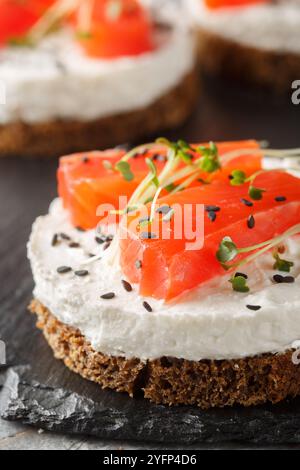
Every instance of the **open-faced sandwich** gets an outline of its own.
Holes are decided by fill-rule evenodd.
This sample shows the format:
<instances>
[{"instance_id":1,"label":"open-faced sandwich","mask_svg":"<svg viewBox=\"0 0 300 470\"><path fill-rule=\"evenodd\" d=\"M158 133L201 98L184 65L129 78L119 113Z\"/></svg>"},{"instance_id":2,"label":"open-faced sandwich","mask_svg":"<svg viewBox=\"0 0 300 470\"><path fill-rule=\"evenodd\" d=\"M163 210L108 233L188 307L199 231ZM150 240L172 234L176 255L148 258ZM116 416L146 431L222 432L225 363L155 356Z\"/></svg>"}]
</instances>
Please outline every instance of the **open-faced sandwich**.
<instances>
[{"instance_id":1,"label":"open-faced sandwich","mask_svg":"<svg viewBox=\"0 0 300 470\"><path fill-rule=\"evenodd\" d=\"M38 317L38 323L57 358L62 359L69 368L104 387L126 392L132 396L141 391L153 402L167 404L194 404L203 408L276 402L300 394L299 342L300 338L299 310L300 306L300 181L295 167L299 169L299 150L283 151L264 149L255 141L192 145L181 140L175 143L160 138L156 143L143 145L128 152L113 150L73 155L61 158L58 173L59 198L52 203L48 215L38 218L34 224L28 248L35 284L34 299L30 308Z\"/></svg>"},{"instance_id":2,"label":"open-faced sandwich","mask_svg":"<svg viewBox=\"0 0 300 470\"><path fill-rule=\"evenodd\" d=\"M61 155L69 152L114 146L160 130L181 124L192 111L198 90L197 75L195 69L195 38L187 27L153 18L138 0L2 0L0 4L0 75L1 87L6 89L6 104L0 106L0 156L18 155L33 156Z\"/></svg>"},{"instance_id":3,"label":"open-faced sandwich","mask_svg":"<svg viewBox=\"0 0 300 470\"><path fill-rule=\"evenodd\" d=\"M200 59L202 68L211 74L219 74L251 83L255 83L264 87L270 87L282 91L290 90L292 82L300 77L300 0L187 0L192 19L198 26Z\"/></svg>"}]
</instances>

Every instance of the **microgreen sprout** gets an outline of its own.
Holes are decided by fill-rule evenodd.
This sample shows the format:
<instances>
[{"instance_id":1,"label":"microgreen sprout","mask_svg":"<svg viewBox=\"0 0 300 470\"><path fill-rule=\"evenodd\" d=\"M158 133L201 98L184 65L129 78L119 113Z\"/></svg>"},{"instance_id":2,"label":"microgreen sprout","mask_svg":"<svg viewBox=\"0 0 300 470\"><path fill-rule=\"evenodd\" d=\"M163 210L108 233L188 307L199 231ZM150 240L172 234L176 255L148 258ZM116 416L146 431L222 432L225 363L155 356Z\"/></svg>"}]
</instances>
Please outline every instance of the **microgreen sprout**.
<instances>
[{"instance_id":1,"label":"microgreen sprout","mask_svg":"<svg viewBox=\"0 0 300 470\"><path fill-rule=\"evenodd\" d=\"M278 251L273 253L273 257L275 260L275 262L272 269L284 272L290 272L291 268L294 266L294 262L288 261L280 257Z\"/></svg>"},{"instance_id":2,"label":"microgreen sprout","mask_svg":"<svg viewBox=\"0 0 300 470\"><path fill-rule=\"evenodd\" d=\"M263 193L266 191L263 189L255 187L252 185L250 185L249 188L248 192L249 196L252 200L261 200L263 197Z\"/></svg>"},{"instance_id":3,"label":"microgreen sprout","mask_svg":"<svg viewBox=\"0 0 300 470\"><path fill-rule=\"evenodd\" d=\"M152 181L154 185L158 188L159 186L159 181L157 177L157 170L156 166L153 161L149 158L146 158L145 160L147 165L149 169L151 174L152 174Z\"/></svg>"},{"instance_id":4,"label":"microgreen sprout","mask_svg":"<svg viewBox=\"0 0 300 470\"><path fill-rule=\"evenodd\" d=\"M238 170L233 170L230 176L230 184L233 186L238 186L242 185L246 183L250 183L249 187L248 192L249 197L254 200L260 200L263 198L263 194L265 190L254 186L254 181L256 177L270 170L261 170L255 173L249 177L242 171L237 169Z\"/></svg>"},{"instance_id":5,"label":"microgreen sprout","mask_svg":"<svg viewBox=\"0 0 300 470\"><path fill-rule=\"evenodd\" d=\"M273 238L264 242L251 246L242 248L238 248L231 238L227 236L223 238L216 253L216 257L221 264L225 270L229 270L250 262L254 260L262 254L268 251L276 246L280 244L285 240L290 237L300 233L300 224L296 224L290 228L280 235ZM254 252L241 260L234 263L229 264L231 260L232 262L238 255L243 254Z\"/></svg>"},{"instance_id":6,"label":"microgreen sprout","mask_svg":"<svg viewBox=\"0 0 300 470\"><path fill-rule=\"evenodd\" d=\"M231 178L230 183L232 186L239 186L245 183L247 178L246 173L240 170L233 170L231 174Z\"/></svg>"},{"instance_id":7,"label":"microgreen sprout","mask_svg":"<svg viewBox=\"0 0 300 470\"><path fill-rule=\"evenodd\" d=\"M130 164L126 161L121 160L115 165L115 169L120 172L125 180L129 182L133 180L134 179L134 175L131 170Z\"/></svg>"},{"instance_id":8,"label":"microgreen sprout","mask_svg":"<svg viewBox=\"0 0 300 470\"><path fill-rule=\"evenodd\" d=\"M210 142L208 147L202 146L200 146L195 150L202 155L202 157L200 161L200 168L204 171L208 173L212 173L220 169L221 167L221 163L219 158L217 146L212 142Z\"/></svg>"},{"instance_id":9,"label":"microgreen sprout","mask_svg":"<svg viewBox=\"0 0 300 470\"><path fill-rule=\"evenodd\" d=\"M232 285L233 290L237 292L246 293L250 291L250 290L247 284L247 280L244 276L236 275L229 280L229 281Z\"/></svg>"}]
</instances>

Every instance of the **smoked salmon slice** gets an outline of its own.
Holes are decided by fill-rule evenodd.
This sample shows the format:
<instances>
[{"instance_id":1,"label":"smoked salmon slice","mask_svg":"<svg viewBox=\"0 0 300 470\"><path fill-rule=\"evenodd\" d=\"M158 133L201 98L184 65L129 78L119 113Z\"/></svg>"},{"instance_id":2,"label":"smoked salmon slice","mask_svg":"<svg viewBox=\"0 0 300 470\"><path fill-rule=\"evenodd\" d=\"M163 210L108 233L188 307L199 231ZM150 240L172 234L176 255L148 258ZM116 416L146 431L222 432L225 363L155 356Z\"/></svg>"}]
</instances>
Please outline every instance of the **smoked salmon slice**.
<instances>
[{"instance_id":1,"label":"smoked salmon slice","mask_svg":"<svg viewBox=\"0 0 300 470\"><path fill-rule=\"evenodd\" d=\"M117 209L125 209L119 206L119 196L125 196L129 199L149 170L144 160L148 157L153 159L159 171L165 165L166 148L156 144L150 151L138 153L135 158L131 158L129 162L134 177L133 181L126 181L122 175L109 168L114 166L125 155L125 151L117 149L100 152L100 151L70 155L61 158L57 175L58 179L58 192L63 201L64 206L68 211L73 225L85 229L95 228L102 219L97 214L97 208L102 204L109 204ZM247 176L261 169L262 154L258 143L252 139L247 141L216 143L221 160L224 156L224 167L208 177L212 180L220 180L227 181L230 173L234 168L242 167ZM199 187L202 183L198 181L192 185ZM203 172L202 178L206 179L208 175ZM243 149L242 155L238 153Z\"/></svg>"},{"instance_id":2,"label":"smoked salmon slice","mask_svg":"<svg viewBox=\"0 0 300 470\"><path fill-rule=\"evenodd\" d=\"M261 243L281 234L294 225L300 222L300 180L284 171L264 171L255 178L255 186L264 190L262 200L251 200L248 193L250 184L232 186L229 180L215 180L210 184L192 188L159 199L159 207L176 207L173 217L169 224L170 239L162 239L159 233L155 234L155 227L161 227L161 215L158 211L149 229L142 228L136 215L130 215L126 221L126 226L121 229L127 236L120 239L120 259L122 271L130 282L139 284L140 295L170 301L215 277L223 275L225 272L216 255L219 246L224 237L229 235L240 248ZM186 204L193 206L204 204L208 210L212 206L214 211L204 210L204 246L196 250L186 250L187 238L175 239L172 235L175 229L176 212ZM150 237L144 235L144 230L151 230ZM215 213L214 220L209 217L210 211ZM196 211L191 216L195 217Z\"/></svg>"}]
</instances>

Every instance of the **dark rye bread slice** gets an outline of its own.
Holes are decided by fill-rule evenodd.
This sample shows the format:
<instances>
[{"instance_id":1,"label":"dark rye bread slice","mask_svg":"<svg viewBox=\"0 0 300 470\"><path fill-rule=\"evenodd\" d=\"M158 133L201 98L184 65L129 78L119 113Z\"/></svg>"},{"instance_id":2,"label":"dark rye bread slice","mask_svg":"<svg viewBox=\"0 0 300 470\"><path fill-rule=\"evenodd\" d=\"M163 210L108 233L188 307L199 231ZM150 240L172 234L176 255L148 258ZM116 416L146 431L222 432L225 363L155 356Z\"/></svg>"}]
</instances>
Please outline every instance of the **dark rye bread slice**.
<instances>
[{"instance_id":1,"label":"dark rye bread slice","mask_svg":"<svg viewBox=\"0 0 300 470\"><path fill-rule=\"evenodd\" d=\"M292 82L300 78L300 44L299 47L299 54L283 52L279 51L277 52L251 47L228 39L203 28L199 28L198 35L199 38L198 43L200 65L203 71L210 75L217 75L241 82L245 84L254 84L264 88L273 89L274 91L283 93L291 91Z\"/></svg>"},{"instance_id":2,"label":"dark rye bread slice","mask_svg":"<svg viewBox=\"0 0 300 470\"><path fill-rule=\"evenodd\" d=\"M142 392L146 398L158 404L174 405L181 404L196 405L204 409L215 407L223 407L238 404L245 406L258 405L267 402L276 403L288 397L294 397L300 394L300 367L292 363L292 350L277 355L269 354L242 359L215 361L208 360L192 361L164 357L156 360L142 362L138 359L130 359L108 356L94 351L88 342L79 331L58 321L39 301L33 300L30 306L31 312L36 314L38 318L37 326L42 330L45 337L54 352L55 358L63 360L68 368L86 378L99 384L104 388L108 388L127 393L132 397Z\"/></svg>"},{"instance_id":3,"label":"dark rye bread slice","mask_svg":"<svg viewBox=\"0 0 300 470\"><path fill-rule=\"evenodd\" d=\"M22 122L18 122L0 126L0 157L18 156L31 157L57 157L69 153L114 147L125 142L132 142L148 135L181 125L188 118L196 104L199 88L198 71L194 69L184 77L180 83L146 108L99 119L87 122L62 120L33 124L26 124ZM142 89L136 93L144 93Z\"/></svg>"}]
</instances>

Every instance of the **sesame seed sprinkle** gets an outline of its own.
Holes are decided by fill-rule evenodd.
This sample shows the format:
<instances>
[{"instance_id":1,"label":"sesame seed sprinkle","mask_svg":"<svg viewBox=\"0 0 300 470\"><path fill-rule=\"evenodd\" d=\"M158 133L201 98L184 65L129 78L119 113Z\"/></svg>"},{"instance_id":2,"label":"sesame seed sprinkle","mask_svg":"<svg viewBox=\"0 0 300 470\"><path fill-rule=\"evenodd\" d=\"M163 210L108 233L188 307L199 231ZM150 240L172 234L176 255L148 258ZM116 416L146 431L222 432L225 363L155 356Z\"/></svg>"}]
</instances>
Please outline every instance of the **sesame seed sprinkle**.
<instances>
[{"instance_id":1,"label":"sesame seed sprinkle","mask_svg":"<svg viewBox=\"0 0 300 470\"><path fill-rule=\"evenodd\" d=\"M58 239L58 235L56 234L55 233L52 239L51 244L53 247L57 245L59 240Z\"/></svg>"},{"instance_id":2,"label":"sesame seed sprinkle","mask_svg":"<svg viewBox=\"0 0 300 470\"><path fill-rule=\"evenodd\" d=\"M287 198L284 196L277 196L276 198L275 196L275 201L278 202L285 202Z\"/></svg>"},{"instance_id":3,"label":"sesame seed sprinkle","mask_svg":"<svg viewBox=\"0 0 300 470\"><path fill-rule=\"evenodd\" d=\"M292 276L283 276L279 274L275 274L273 277L274 282L277 283L293 283L295 282L295 278Z\"/></svg>"},{"instance_id":4,"label":"sesame seed sprinkle","mask_svg":"<svg viewBox=\"0 0 300 470\"><path fill-rule=\"evenodd\" d=\"M132 286L128 281L124 280L121 281L124 288L127 292L131 292L133 290Z\"/></svg>"},{"instance_id":5,"label":"sesame seed sprinkle","mask_svg":"<svg viewBox=\"0 0 300 470\"><path fill-rule=\"evenodd\" d=\"M142 261L138 260L136 260L135 263L135 265L137 269L141 269L142 267Z\"/></svg>"},{"instance_id":6,"label":"sesame seed sprinkle","mask_svg":"<svg viewBox=\"0 0 300 470\"><path fill-rule=\"evenodd\" d=\"M249 229L253 229L255 226L255 219L253 215L250 215L247 220L247 225Z\"/></svg>"},{"instance_id":7,"label":"sesame seed sprinkle","mask_svg":"<svg viewBox=\"0 0 300 470\"><path fill-rule=\"evenodd\" d=\"M205 211L210 212L218 212L222 209L218 206L214 205L205 205Z\"/></svg>"},{"instance_id":8,"label":"sesame seed sprinkle","mask_svg":"<svg viewBox=\"0 0 300 470\"><path fill-rule=\"evenodd\" d=\"M69 247L72 248L80 248L80 244L76 242L71 242L70 244L69 242Z\"/></svg>"},{"instance_id":9,"label":"sesame seed sprinkle","mask_svg":"<svg viewBox=\"0 0 300 470\"><path fill-rule=\"evenodd\" d=\"M60 233L59 236L60 238L67 241L71 241L71 237L68 235L64 233Z\"/></svg>"},{"instance_id":10,"label":"sesame seed sprinkle","mask_svg":"<svg viewBox=\"0 0 300 470\"><path fill-rule=\"evenodd\" d=\"M209 221L210 219L213 223L216 219L217 215L215 211L209 211L208 214Z\"/></svg>"},{"instance_id":11,"label":"sesame seed sprinkle","mask_svg":"<svg viewBox=\"0 0 300 470\"><path fill-rule=\"evenodd\" d=\"M61 266L57 268L57 272L60 274L64 274L69 272L72 271L72 268L68 266Z\"/></svg>"},{"instance_id":12,"label":"sesame seed sprinkle","mask_svg":"<svg viewBox=\"0 0 300 470\"><path fill-rule=\"evenodd\" d=\"M97 236L96 235L95 240L98 244L102 244L105 243L105 239L106 238Z\"/></svg>"},{"instance_id":13,"label":"sesame seed sprinkle","mask_svg":"<svg viewBox=\"0 0 300 470\"><path fill-rule=\"evenodd\" d=\"M261 306L257 305L246 305L246 306L249 310L256 311L260 310L261 308Z\"/></svg>"},{"instance_id":14,"label":"sesame seed sprinkle","mask_svg":"<svg viewBox=\"0 0 300 470\"><path fill-rule=\"evenodd\" d=\"M241 198L241 202L246 206L248 207L252 207L253 206L253 202L250 201L244 198Z\"/></svg>"},{"instance_id":15,"label":"sesame seed sprinkle","mask_svg":"<svg viewBox=\"0 0 300 470\"><path fill-rule=\"evenodd\" d=\"M115 298L115 294L114 292L111 292L101 295L101 299L108 300Z\"/></svg>"},{"instance_id":16,"label":"sesame seed sprinkle","mask_svg":"<svg viewBox=\"0 0 300 470\"><path fill-rule=\"evenodd\" d=\"M149 303L145 301L143 303L143 307L149 312L153 312L153 310Z\"/></svg>"},{"instance_id":17,"label":"sesame seed sprinkle","mask_svg":"<svg viewBox=\"0 0 300 470\"><path fill-rule=\"evenodd\" d=\"M89 273L89 271L85 270L77 270L79 271L75 271L75 275L79 277L84 277L88 275Z\"/></svg>"}]
</instances>

